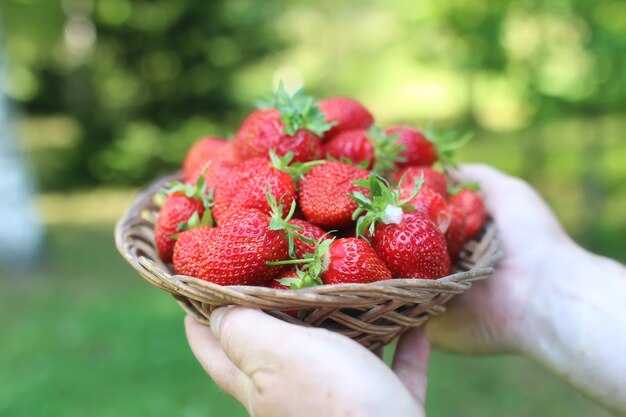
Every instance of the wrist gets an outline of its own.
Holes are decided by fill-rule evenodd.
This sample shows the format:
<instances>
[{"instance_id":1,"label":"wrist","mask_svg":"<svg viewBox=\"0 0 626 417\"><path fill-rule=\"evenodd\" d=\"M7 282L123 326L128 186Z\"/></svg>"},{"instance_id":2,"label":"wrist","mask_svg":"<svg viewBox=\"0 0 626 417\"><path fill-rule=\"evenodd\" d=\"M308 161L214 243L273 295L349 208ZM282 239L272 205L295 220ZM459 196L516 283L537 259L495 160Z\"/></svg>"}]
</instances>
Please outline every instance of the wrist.
<instances>
[{"instance_id":1,"label":"wrist","mask_svg":"<svg viewBox=\"0 0 626 417\"><path fill-rule=\"evenodd\" d=\"M535 277L529 290L526 313L520 322L519 349L523 355L541 362L546 362L547 358L555 356L563 336L564 331L570 332L569 327L573 324L572 317L576 310L576 305L580 299L580 292L585 287L584 276L589 269L592 262L591 256L569 239L556 247L550 249L545 248L550 255L545 255L546 259Z\"/></svg>"}]
</instances>

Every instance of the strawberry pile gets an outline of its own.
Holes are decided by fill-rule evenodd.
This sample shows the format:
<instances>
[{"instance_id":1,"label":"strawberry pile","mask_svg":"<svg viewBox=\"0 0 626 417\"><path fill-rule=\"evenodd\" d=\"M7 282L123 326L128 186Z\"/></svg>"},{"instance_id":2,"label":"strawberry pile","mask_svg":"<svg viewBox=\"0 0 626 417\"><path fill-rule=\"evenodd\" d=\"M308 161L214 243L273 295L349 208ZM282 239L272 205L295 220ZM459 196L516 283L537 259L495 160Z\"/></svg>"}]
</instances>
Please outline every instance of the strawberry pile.
<instances>
[{"instance_id":1,"label":"strawberry pile","mask_svg":"<svg viewBox=\"0 0 626 417\"><path fill-rule=\"evenodd\" d=\"M374 124L373 115L360 103L350 98L336 97L317 101L300 91L290 95L281 86L270 101L247 116L232 141L214 137L203 137L189 149L182 166L183 181L170 184L155 226L155 243L162 260L172 264L176 273L195 277L221 285L250 285L284 289L295 289L325 284L365 283L396 278L436 279L448 275L466 242L480 233L486 218L483 202L473 186L460 187L450 183L445 169L450 162L450 153L459 143L447 137L424 132L409 126L395 126L384 129Z\"/></svg>"}]
</instances>

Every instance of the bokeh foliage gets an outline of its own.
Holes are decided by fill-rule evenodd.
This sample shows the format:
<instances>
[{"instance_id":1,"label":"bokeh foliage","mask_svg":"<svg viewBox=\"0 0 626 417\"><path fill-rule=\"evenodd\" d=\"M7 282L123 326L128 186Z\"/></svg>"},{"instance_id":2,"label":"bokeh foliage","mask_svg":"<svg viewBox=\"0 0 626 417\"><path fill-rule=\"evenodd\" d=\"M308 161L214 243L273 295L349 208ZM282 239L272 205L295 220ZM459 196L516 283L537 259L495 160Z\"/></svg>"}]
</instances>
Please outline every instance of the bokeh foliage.
<instances>
[{"instance_id":1,"label":"bokeh foliage","mask_svg":"<svg viewBox=\"0 0 626 417\"><path fill-rule=\"evenodd\" d=\"M187 146L203 134L232 135L251 103L281 78L296 84L304 81L309 89L318 94L351 94L363 100L383 123L406 121L419 124L430 121L481 131L525 132L553 119L595 116L624 111L626 103L626 4L620 0L496 1L487 3L477 0L386 1L269 1L237 0L198 1L174 0L137 1L123 0L5 0L0 5L7 65L5 89L29 117L22 126L35 143L34 160L44 189L63 189L88 184L143 184L160 173L175 169ZM542 150L541 133L527 136L531 151ZM63 129L53 135L51 126Z\"/></svg>"}]
</instances>

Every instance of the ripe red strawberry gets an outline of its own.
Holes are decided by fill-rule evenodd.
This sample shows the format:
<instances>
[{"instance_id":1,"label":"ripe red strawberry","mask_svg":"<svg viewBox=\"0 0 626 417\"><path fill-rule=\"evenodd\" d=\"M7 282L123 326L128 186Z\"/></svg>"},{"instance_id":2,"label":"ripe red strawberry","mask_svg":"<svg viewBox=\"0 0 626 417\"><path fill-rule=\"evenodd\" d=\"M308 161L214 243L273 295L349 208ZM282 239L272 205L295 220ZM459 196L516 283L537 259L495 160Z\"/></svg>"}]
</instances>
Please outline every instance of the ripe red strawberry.
<instances>
[{"instance_id":1,"label":"ripe red strawberry","mask_svg":"<svg viewBox=\"0 0 626 417\"><path fill-rule=\"evenodd\" d=\"M188 270L197 272L196 277L221 285L264 285L271 279L279 275L285 268L281 265L268 265L267 262L284 260L289 258L288 251L288 240L283 230L270 230L270 216L256 209L242 209L230 214L216 229L214 233L204 246L204 251L197 251L189 253L185 259L189 266L184 267L178 266L182 270Z\"/></svg>"},{"instance_id":2,"label":"ripe red strawberry","mask_svg":"<svg viewBox=\"0 0 626 417\"><path fill-rule=\"evenodd\" d=\"M304 220L298 219L290 219L289 224L301 229L294 232L313 242L310 243L298 238L294 239L295 247L295 255L298 259L303 258L308 254L312 254L315 250L315 244L317 241L325 236L326 232L322 229Z\"/></svg>"},{"instance_id":3,"label":"ripe red strawberry","mask_svg":"<svg viewBox=\"0 0 626 417\"><path fill-rule=\"evenodd\" d=\"M290 284L292 289L308 286L323 284L356 283L367 283L382 280L391 279L392 274L370 245L362 239L354 238L340 238L338 239L321 239L316 242L314 253L303 259L278 262L278 264L292 264L298 262L304 265L296 271L298 279L280 280L281 284Z\"/></svg>"},{"instance_id":4,"label":"ripe red strawberry","mask_svg":"<svg viewBox=\"0 0 626 417\"><path fill-rule=\"evenodd\" d=\"M274 149L279 156L283 156L289 152L293 152L295 161L303 162L322 158L321 140L317 135L307 129L299 129L292 135L284 133L285 127L281 119L280 112L275 109L253 111L245 120L237 133L234 145L237 156L243 160L267 155L270 149Z\"/></svg>"},{"instance_id":5,"label":"ripe red strawberry","mask_svg":"<svg viewBox=\"0 0 626 417\"><path fill-rule=\"evenodd\" d=\"M313 99L304 95L301 90L290 96L281 85L275 96L270 108L254 111L245 119L236 135L234 146L236 155L243 160L261 156L267 156L270 149L274 150L278 156L283 156L292 151L294 162L304 162L322 158L322 152L320 136L331 127L324 121L324 117Z\"/></svg>"},{"instance_id":6,"label":"ripe red strawberry","mask_svg":"<svg viewBox=\"0 0 626 417\"><path fill-rule=\"evenodd\" d=\"M230 211L246 208L255 208L268 214L271 209L266 196L269 187L271 193L283 206L283 215L287 214L296 195L295 184L289 174L271 166L269 159L264 157L256 157L240 163L230 174L228 178L217 184L215 188L213 214L219 225Z\"/></svg>"},{"instance_id":7,"label":"ripe red strawberry","mask_svg":"<svg viewBox=\"0 0 626 417\"><path fill-rule=\"evenodd\" d=\"M227 142L220 138L208 136L199 140L189 148L183 162L182 168L183 178L185 182L195 182L202 171L206 169L205 176L205 182L211 190L217 182L219 173L236 164L236 160L231 142Z\"/></svg>"},{"instance_id":8,"label":"ripe red strawberry","mask_svg":"<svg viewBox=\"0 0 626 417\"><path fill-rule=\"evenodd\" d=\"M486 220L487 216L482 199L475 191L468 189L463 189L451 197L449 201L450 205L458 207L462 211L465 222L465 227L467 238L470 239L476 236L482 228Z\"/></svg>"},{"instance_id":9,"label":"ripe red strawberry","mask_svg":"<svg viewBox=\"0 0 626 417\"><path fill-rule=\"evenodd\" d=\"M341 132L328 141L324 149L326 154L338 160L349 159L352 163L356 163L374 171L383 174L391 171L396 167L396 163L403 160L400 155L404 147L396 142L396 135L388 135L382 130L374 125L368 129L360 129L348 130Z\"/></svg>"},{"instance_id":10,"label":"ripe red strawberry","mask_svg":"<svg viewBox=\"0 0 626 417\"><path fill-rule=\"evenodd\" d=\"M416 212L430 218L439 228L444 234L450 223L450 214L448 210L448 205L444 197L434 191L430 187L423 185L415 197L410 198L413 191L416 186L407 182L402 184L401 189L400 198L409 200L405 203L414 207Z\"/></svg>"},{"instance_id":11,"label":"ripe red strawberry","mask_svg":"<svg viewBox=\"0 0 626 417\"><path fill-rule=\"evenodd\" d=\"M411 166L413 167L408 167L394 173L393 176L395 182L398 183L402 178L402 185L403 187L408 184L414 184L415 180L423 177L424 182L424 186L427 186L445 198L448 196L447 187L447 179L445 174L430 167L422 166Z\"/></svg>"},{"instance_id":12,"label":"ripe red strawberry","mask_svg":"<svg viewBox=\"0 0 626 417\"><path fill-rule=\"evenodd\" d=\"M358 205L348 197L355 191L366 192L368 191L355 185L353 181L367 178L369 171L344 163L329 161L321 165L316 166L301 179L298 184L298 197L300 206L306 219L313 224L328 229L340 229L353 224L352 214Z\"/></svg>"},{"instance_id":13,"label":"ripe red strawberry","mask_svg":"<svg viewBox=\"0 0 626 417\"><path fill-rule=\"evenodd\" d=\"M466 228L463 213L459 207L451 205L449 206L450 216L450 224L445 233L448 251L452 262L455 262L458 258L461 251L466 241Z\"/></svg>"},{"instance_id":14,"label":"ripe red strawberry","mask_svg":"<svg viewBox=\"0 0 626 417\"><path fill-rule=\"evenodd\" d=\"M156 245L161 259L166 262L170 262L172 258L174 246L176 242L175 235L188 227L188 223L193 219L191 226L206 225L212 225L211 211L209 208L211 204L210 198L205 192L204 182L201 180L195 185L184 185L181 183L171 183L169 193L159 212L155 226L155 232L154 236Z\"/></svg>"},{"instance_id":15,"label":"ripe red strawberry","mask_svg":"<svg viewBox=\"0 0 626 417\"><path fill-rule=\"evenodd\" d=\"M368 129L373 123L373 116L363 105L354 99L343 97L333 97L320 100L319 105L320 110L324 114L326 122L331 123L335 123L333 127L324 134L324 138L328 139L343 131L354 129Z\"/></svg>"},{"instance_id":16,"label":"ripe red strawberry","mask_svg":"<svg viewBox=\"0 0 626 417\"><path fill-rule=\"evenodd\" d=\"M394 277L401 278L413 278L436 279L447 275L450 270L450 261L445 238L436 225L428 218L418 213L406 212L402 216L400 222L387 224L381 223L376 226L374 234L371 238L372 246L378 255L390 269Z\"/></svg>"},{"instance_id":17,"label":"ripe red strawberry","mask_svg":"<svg viewBox=\"0 0 626 417\"><path fill-rule=\"evenodd\" d=\"M209 226L203 226L184 231L179 236L174 247L173 256L173 264L175 272L180 275L198 277L200 273L201 261L207 254L206 249L208 245L215 237L217 229Z\"/></svg>"},{"instance_id":18,"label":"ripe red strawberry","mask_svg":"<svg viewBox=\"0 0 626 417\"><path fill-rule=\"evenodd\" d=\"M411 166L423 165L430 166L437 160L437 151L435 145L428 140L419 130L405 126L397 126L386 129L387 134L396 134L398 142L403 145L404 149L400 154L405 160L397 162L397 166L400 168Z\"/></svg>"},{"instance_id":19,"label":"ripe red strawberry","mask_svg":"<svg viewBox=\"0 0 626 417\"><path fill-rule=\"evenodd\" d=\"M367 181L358 181L357 184L369 188L371 192L371 198L356 194L352 198L360 204L353 216L358 217L357 224L357 234L369 237L376 252L392 272L393 276L399 278L422 278L433 279L447 275L450 268L450 261L447 251L445 238L437 226L427 217L415 211L407 211L406 199L400 200L400 191L391 189L386 181L373 173ZM416 184L413 194L419 191L420 184Z\"/></svg>"},{"instance_id":20,"label":"ripe red strawberry","mask_svg":"<svg viewBox=\"0 0 626 417\"><path fill-rule=\"evenodd\" d=\"M348 159L355 164L360 164L365 162L367 168L371 168L374 163L374 148L366 136L368 129L354 129L350 130L344 130L335 135L324 145L324 154L337 160Z\"/></svg>"},{"instance_id":21,"label":"ripe red strawberry","mask_svg":"<svg viewBox=\"0 0 626 417\"><path fill-rule=\"evenodd\" d=\"M392 279L392 273L370 245L362 239L352 238L344 238L335 240L329 245L327 267L321 274L322 281L326 284L353 283L366 283L388 279Z\"/></svg>"}]
</instances>

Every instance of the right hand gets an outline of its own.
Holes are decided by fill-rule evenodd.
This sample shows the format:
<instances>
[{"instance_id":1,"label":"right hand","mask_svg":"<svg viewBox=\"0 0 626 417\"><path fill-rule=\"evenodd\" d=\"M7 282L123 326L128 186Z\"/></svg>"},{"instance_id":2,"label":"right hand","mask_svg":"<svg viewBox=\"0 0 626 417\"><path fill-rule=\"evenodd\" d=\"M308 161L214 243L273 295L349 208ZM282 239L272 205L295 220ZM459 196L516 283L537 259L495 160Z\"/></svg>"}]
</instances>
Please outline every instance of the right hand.
<instances>
[{"instance_id":1,"label":"right hand","mask_svg":"<svg viewBox=\"0 0 626 417\"><path fill-rule=\"evenodd\" d=\"M526 351L526 341L540 334L540 320L533 320L534 314L541 307L541 300L555 300L559 297L549 297L555 289L555 279L562 274L563 268L571 267L579 250L564 231L551 210L539 195L525 182L484 165L465 165L460 171L463 180L477 181L480 185L486 208L495 221L503 247L504 255L493 276L475 283L471 290L454 299L448 306L445 314L430 318L426 326L426 332L433 346L461 353L497 353Z\"/></svg>"}]
</instances>

